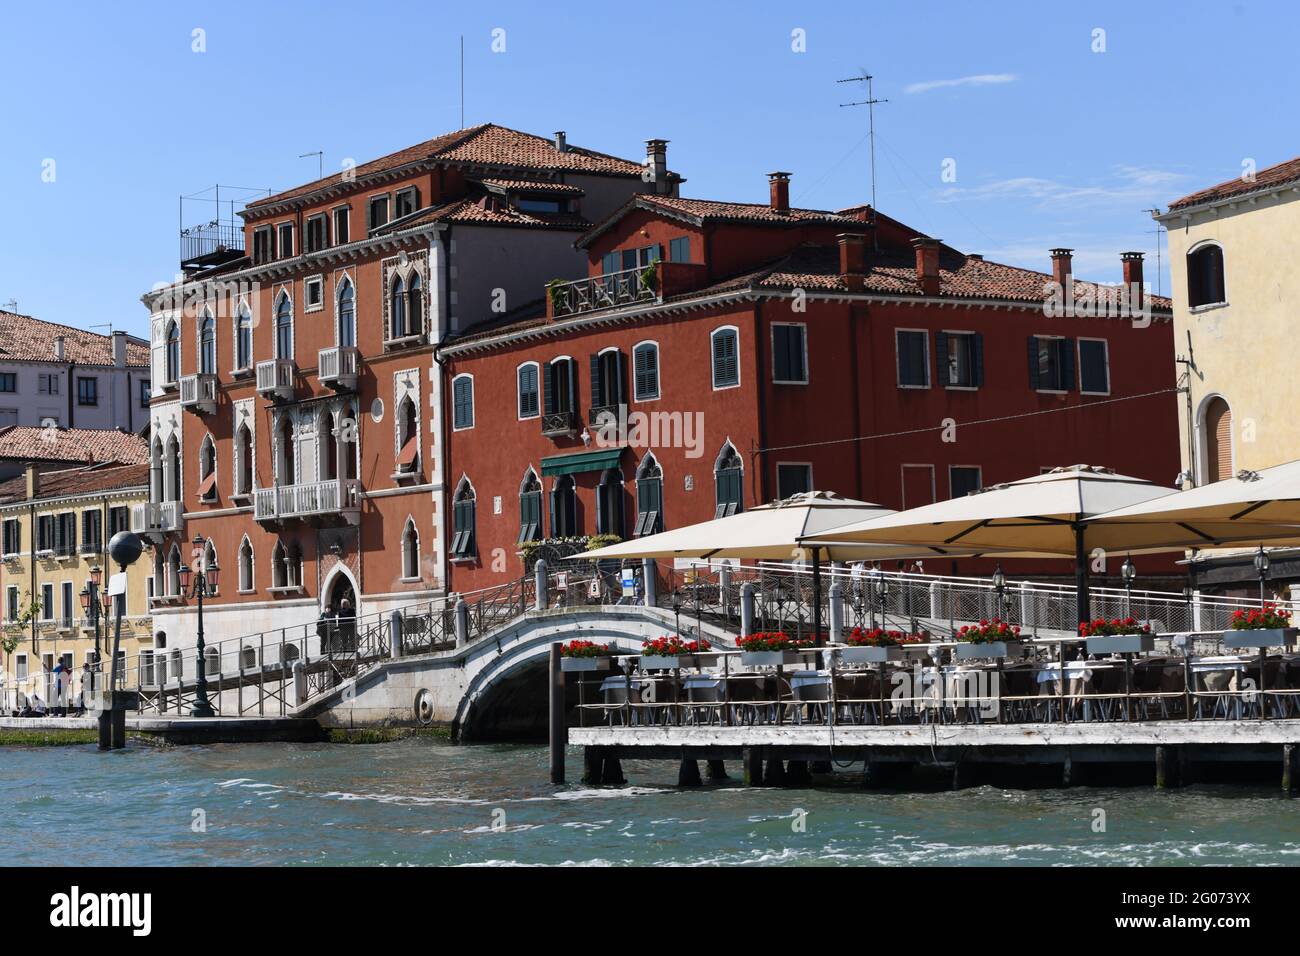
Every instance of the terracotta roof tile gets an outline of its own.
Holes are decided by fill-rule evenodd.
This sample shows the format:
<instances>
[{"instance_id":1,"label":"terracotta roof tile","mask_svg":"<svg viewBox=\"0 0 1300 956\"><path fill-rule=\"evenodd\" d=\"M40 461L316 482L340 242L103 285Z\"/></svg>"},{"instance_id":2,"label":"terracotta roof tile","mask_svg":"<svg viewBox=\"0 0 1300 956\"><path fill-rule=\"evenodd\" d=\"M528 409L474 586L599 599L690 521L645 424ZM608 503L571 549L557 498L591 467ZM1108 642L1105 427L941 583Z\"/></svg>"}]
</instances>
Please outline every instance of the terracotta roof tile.
<instances>
[{"instance_id":1,"label":"terracotta roof tile","mask_svg":"<svg viewBox=\"0 0 1300 956\"><path fill-rule=\"evenodd\" d=\"M149 476L149 463L124 465L95 465L43 472L39 477L38 500L76 495L101 493L148 486ZM26 499L26 475L0 482L0 504Z\"/></svg>"},{"instance_id":2,"label":"terracotta roof tile","mask_svg":"<svg viewBox=\"0 0 1300 956\"><path fill-rule=\"evenodd\" d=\"M620 176L640 176L644 167L638 163L571 145L563 152L555 150L554 140L491 124L483 124L445 134L357 166L351 172L357 180L414 163L430 161ZM245 208L252 211L265 206L303 197L340 183L340 174L336 174L248 203Z\"/></svg>"},{"instance_id":3,"label":"terracotta roof tile","mask_svg":"<svg viewBox=\"0 0 1300 956\"><path fill-rule=\"evenodd\" d=\"M113 366L112 337L20 314L0 310L0 359L56 363L54 352L54 340L58 335L64 337L65 360L87 365ZM128 335L126 360L129 367L148 367L150 360L149 345Z\"/></svg>"},{"instance_id":4,"label":"terracotta roof tile","mask_svg":"<svg viewBox=\"0 0 1300 956\"><path fill-rule=\"evenodd\" d=\"M509 191L530 192L541 192L555 195L582 196L586 191L579 187L563 183L535 180L492 178L484 178L477 181L484 185Z\"/></svg>"},{"instance_id":5,"label":"terracotta roof tile","mask_svg":"<svg viewBox=\"0 0 1300 956\"><path fill-rule=\"evenodd\" d=\"M1300 182L1300 157L1257 171L1253 181L1248 181L1239 177L1226 181L1183 197L1169 204L1169 211L1237 196L1241 196L1293 182Z\"/></svg>"},{"instance_id":6,"label":"terracotta roof tile","mask_svg":"<svg viewBox=\"0 0 1300 956\"><path fill-rule=\"evenodd\" d=\"M790 223L833 224L863 228L865 223L859 218L823 210L792 208L786 213L775 212L768 203L740 203L651 195L636 197L637 203L651 204L704 221L735 221L786 224Z\"/></svg>"},{"instance_id":7,"label":"terracotta roof tile","mask_svg":"<svg viewBox=\"0 0 1300 956\"><path fill-rule=\"evenodd\" d=\"M0 429L0 459L40 461L141 463L149 461L146 440L134 433L108 429L50 428L16 425Z\"/></svg>"},{"instance_id":8,"label":"terracotta roof tile","mask_svg":"<svg viewBox=\"0 0 1300 956\"><path fill-rule=\"evenodd\" d=\"M462 199L440 206L432 206L375 230L375 235L399 232L436 221L582 230L589 228L590 222L577 215L568 213L553 214L522 211L498 197L481 196Z\"/></svg>"}]
</instances>

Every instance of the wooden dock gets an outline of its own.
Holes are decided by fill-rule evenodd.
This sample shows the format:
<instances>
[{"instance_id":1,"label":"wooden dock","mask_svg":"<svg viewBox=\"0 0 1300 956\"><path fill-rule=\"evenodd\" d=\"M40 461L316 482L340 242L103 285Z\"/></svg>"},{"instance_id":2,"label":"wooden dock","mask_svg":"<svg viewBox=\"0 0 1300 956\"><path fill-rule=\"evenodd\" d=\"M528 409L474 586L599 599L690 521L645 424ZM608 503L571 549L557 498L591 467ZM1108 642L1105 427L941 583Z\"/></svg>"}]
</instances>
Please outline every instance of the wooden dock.
<instances>
[{"instance_id":1,"label":"wooden dock","mask_svg":"<svg viewBox=\"0 0 1300 956\"><path fill-rule=\"evenodd\" d=\"M220 717L208 718L127 716L126 723L127 732L170 744L246 743L251 742L307 742L325 740L325 732L318 722L309 718L253 717ZM94 732L98 726L96 717L0 717L0 737L4 732L43 733L55 736L61 733Z\"/></svg>"}]
</instances>

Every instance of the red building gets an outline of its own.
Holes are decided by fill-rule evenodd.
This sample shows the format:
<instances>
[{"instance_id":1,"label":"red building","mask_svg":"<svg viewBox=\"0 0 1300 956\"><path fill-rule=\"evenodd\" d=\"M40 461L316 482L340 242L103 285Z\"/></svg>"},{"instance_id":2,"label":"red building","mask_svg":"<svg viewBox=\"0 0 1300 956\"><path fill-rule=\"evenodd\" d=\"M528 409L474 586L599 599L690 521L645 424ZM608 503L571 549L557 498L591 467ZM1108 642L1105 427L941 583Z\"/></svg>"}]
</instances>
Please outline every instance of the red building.
<instances>
[{"instance_id":1,"label":"red building","mask_svg":"<svg viewBox=\"0 0 1300 956\"><path fill-rule=\"evenodd\" d=\"M789 174L773 173L768 205L684 199L669 195L636 195L576 241L588 258L588 278L549 286L544 300L504 320L469 325L437 350L453 424L448 433L446 475L454 519L449 542L451 588L466 592L521 574L520 545L524 540L609 534L624 537L690 524L814 487L896 508L911 507L1061 465L1089 462L1168 484L1179 470L1170 302L1151 297L1148 315L1114 314L1126 306L1120 289L1073 280L1069 249L1052 250L1050 275L995 263L953 249L865 206L831 212L789 208ZM1116 264L1125 291L1142 284L1142 254L1126 252ZM933 572L984 573L984 565L971 561L925 568ZM629 423L623 434L598 427L610 418Z\"/></svg>"},{"instance_id":2,"label":"red building","mask_svg":"<svg viewBox=\"0 0 1300 956\"><path fill-rule=\"evenodd\" d=\"M151 502L137 509L132 524L152 542L154 627L172 648L194 643L193 603L179 592L179 567L203 554L225 568L219 593L205 600L208 633L232 636L309 622L347 597L362 615L442 594L450 533L442 508L446 497L442 368L434 359L435 345L493 316L508 316L552 279L579 277L586 269L574 240L641 191L675 194L679 178L667 170L662 141L652 141L645 165L569 144L563 133L546 138L487 124L446 135L245 206L242 223L218 223L187 232L183 278L145 296L152 326Z\"/></svg>"}]
</instances>

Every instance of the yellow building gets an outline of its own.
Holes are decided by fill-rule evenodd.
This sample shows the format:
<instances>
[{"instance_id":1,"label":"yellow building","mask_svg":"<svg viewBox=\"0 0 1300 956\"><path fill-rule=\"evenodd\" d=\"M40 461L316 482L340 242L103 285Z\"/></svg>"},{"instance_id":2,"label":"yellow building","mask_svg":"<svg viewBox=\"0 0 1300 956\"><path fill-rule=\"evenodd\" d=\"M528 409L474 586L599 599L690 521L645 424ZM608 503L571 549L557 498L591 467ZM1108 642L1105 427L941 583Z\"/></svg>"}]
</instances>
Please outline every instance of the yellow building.
<instances>
[{"instance_id":1,"label":"yellow building","mask_svg":"<svg viewBox=\"0 0 1300 956\"><path fill-rule=\"evenodd\" d=\"M1295 413L1300 397L1300 380L1295 376L1293 349L1297 307L1300 303L1300 226L1300 158L1255 172L1247 167L1239 177L1181 198L1155 218L1167 228L1174 307L1175 343L1185 392L1181 395L1180 442L1185 482L1199 485L1300 458L1300 422ZM1253 594L1257 579L1249 556L1220 554L1202 567L1200 581L1209 589ZM1271 577L1275 585L1300 577L1300 567L1288 553L1276 553Z\"/></svg>"},{"instance_id":2,"label":"yellow building","mask_svg":"<svg viewBox=\"0 0 1300 956\"><path fill-rule=\"evenodd\" d=\"M74 671L74 691L84 664L94 659L96 632L90 612L83 608L82 593L97 568L101 574L101 596L114 569L108 566L107 543L117 531L130 529L132 506L148 502L148 465L108 463L45 471L29 464L24 475L0 483L0 526L3 532L0 595L3 599L4 677L3 710L18 708L30 691L52 705L51 674L60 660ZM149 600L151 561L139 559L129 570L120 654L129 661L153 647ZM101 659L107 663L112 648L112 629L100 603Z\"/></svg>"}]
</instances>

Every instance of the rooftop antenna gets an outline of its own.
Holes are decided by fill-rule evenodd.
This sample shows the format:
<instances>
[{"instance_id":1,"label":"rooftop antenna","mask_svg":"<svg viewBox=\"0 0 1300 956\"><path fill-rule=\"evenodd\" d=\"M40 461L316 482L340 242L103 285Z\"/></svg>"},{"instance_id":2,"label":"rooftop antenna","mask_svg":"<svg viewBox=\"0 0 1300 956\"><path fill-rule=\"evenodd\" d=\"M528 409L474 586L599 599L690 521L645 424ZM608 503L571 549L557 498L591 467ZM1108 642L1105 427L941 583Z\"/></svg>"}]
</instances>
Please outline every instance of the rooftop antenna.
<instances>
[{"instance_id":1,"label":"rooftop antenna","mask_svg":"<svg viewBox=\"0 0 1300 956\"><path fill-rule=\"evenodd\" d=\"M1156 283L1157 289L1156 294L1161 295L1162 270L1161 267L1161 235L1165 231L1163 226L1157 221L1155 229L1148 231L1156 236ZM1150 214L1154 217L1160 213L1159 207L1141 210Z\"/></svg>"},{"instance_id":2,"label":"rooftop antenna","mask_svg":"<svg viewBox=\"0 0 1300 956\"><path fill-rule=\"evenodd\" d=\"M876 99L873 93L873 76L863 70L861 75L837 80L836 83L866 82L867 98L861 101L854 101L838 104L842 107L868 106L869 114L869 143L870 147L872 223L874 227L877 213L874 120L874 105L881 103L888 103L888 99ZM879 249L878 230L873 228L873 246L877 252Z\"/></svg>"},{"instance_id":3,"label":"rooftop antenna","mask_svg":"<svg viewBox=\"0 0 1300 956\"><path fill-rule=\"evenodd\" d=\"M306 158L312 156L316 156L318 159L318 179L323 179L323 151L317 151L300 154L299 158Z\"/></svg>"},{"instance_id":4,"label":"rooftop antenna","mask_svg":"<svg viewBox=\"0 0 1300 956\"><path fill-rule=\"evenodd\" d=\"M460 37L460 128L465 129L464 108L464 38L462 34Z\"/></svg>"},{"instance_id":5,"label":"rooftop antenna","mask_svg":"<svg viewBox=\"0 0 1300 956\"><path fill-rule=\"evenodd\" d=\"M17 313L18 303L16 299L13 298L0 305L0 310L7 311L13 313Z\"/></svg>"}]
</instances>

